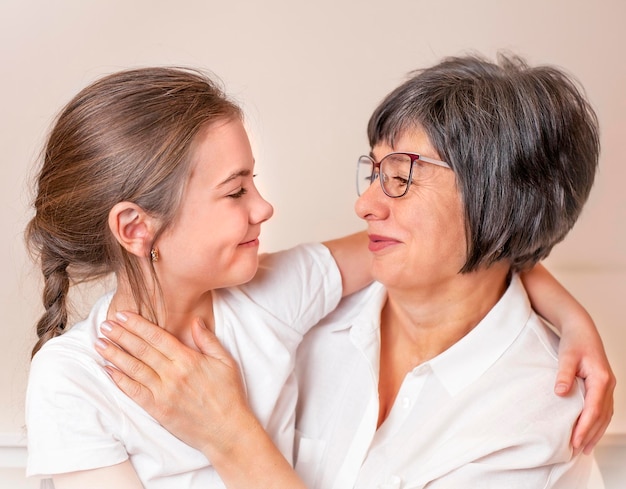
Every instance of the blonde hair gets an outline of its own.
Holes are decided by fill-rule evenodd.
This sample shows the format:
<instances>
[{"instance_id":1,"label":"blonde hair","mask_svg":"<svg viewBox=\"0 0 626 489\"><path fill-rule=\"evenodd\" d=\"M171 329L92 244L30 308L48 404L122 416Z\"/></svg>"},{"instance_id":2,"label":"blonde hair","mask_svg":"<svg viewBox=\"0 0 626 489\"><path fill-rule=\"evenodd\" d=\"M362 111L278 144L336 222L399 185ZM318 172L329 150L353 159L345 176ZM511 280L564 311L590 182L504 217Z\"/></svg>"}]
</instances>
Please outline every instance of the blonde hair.
<instances>
[{"instance_id":1,"label":"blonde hair","mask_svg":"<svg viewBox=\"0 0 626 489\"><path fill-rule=\"evenodd\" d=\"M200 130L213 122L242 117L241 111L212 80L198 71L181 68L156 67L127 70L104 77L84 89L66 105L56 120L45 145L42 166L37 178L34 216L27 226L26 237L30 249L40 260L44 278L43 303L45 311L36 325L38 340L32 351L33 356L47 340L64 333L68 319L68 295L70 284L102 277L112 272L123 272L127 276L138 309L154 320L154 305L140 267L140 258L127 252L113 236L108 227L108 213L117 202L132 201L162 224L155 236L163 232L175 217L188 176L193 142Z\"/></svg>"}]
</instances>

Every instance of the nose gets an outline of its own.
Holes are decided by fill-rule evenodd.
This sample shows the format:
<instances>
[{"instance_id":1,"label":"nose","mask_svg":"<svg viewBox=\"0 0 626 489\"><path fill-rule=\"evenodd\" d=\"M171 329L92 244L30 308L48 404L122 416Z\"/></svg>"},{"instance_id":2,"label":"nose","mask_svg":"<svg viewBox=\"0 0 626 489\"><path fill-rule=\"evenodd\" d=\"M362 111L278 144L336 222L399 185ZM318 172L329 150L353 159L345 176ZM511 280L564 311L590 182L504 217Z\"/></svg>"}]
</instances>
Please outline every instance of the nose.
<instances>
[{"instance_id":1,"label":"nose","mask_svg":"<svg viewBox=\"0 0 626 489\"><path fill-rule=\"evenodd\" d=\"M379 183L375 181L365 190L357 200L355 204L355 211L358 217L365 220L380 219L385 217L387 213L386 203L389 198L385 196Z\"/></svg>"},{"instance_id":2,"label":"nose","mask_svg":"<svg viewBox=\"0 0 626 489\"><path fill-rule=\"evenodd\" d=\"M273 206L266 200L262 196L257 189L256 194L256 198L250 213L250 220L252 224L259 224L264 222L271 218L274 212Z\"/></svg>"}]
</instances>

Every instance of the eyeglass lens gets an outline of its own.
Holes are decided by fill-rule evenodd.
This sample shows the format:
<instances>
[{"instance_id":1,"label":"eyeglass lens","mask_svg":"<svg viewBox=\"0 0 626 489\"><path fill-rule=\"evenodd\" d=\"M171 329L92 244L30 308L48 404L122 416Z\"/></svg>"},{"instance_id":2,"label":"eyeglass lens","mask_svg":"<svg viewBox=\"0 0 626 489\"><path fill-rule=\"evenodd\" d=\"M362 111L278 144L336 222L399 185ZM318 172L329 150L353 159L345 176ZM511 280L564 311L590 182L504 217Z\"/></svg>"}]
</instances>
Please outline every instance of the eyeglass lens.
<instances>
[{"instance_id":1,"label":"eyeglass lens","mask_svg":"<svg viewBox=\"0 0 626 489\"><path fill-rule=\"evenodd\" d=\"M378 170L374 170L376 165L372 159L366 156L360 157L358 162L357 179L357 189L358 195L362 195L373 182L381 175L381 184L385 194L391 197L398 197L405 194L408 186L412 163L412 159L409 155L391 153L381 160Z\"/></svg>"}]
</instances>

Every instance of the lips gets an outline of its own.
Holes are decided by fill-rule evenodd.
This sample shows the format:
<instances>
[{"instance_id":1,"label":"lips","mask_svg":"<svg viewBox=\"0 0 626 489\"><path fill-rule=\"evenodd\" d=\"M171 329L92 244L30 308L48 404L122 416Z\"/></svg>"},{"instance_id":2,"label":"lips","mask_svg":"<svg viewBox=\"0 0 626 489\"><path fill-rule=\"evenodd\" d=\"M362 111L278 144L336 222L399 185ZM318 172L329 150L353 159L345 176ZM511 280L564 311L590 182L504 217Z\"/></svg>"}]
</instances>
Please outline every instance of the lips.
<instances>
[{"instance_id":1,"label":"lips","mask_svg":"<svg viewBox=\"0 0 626 489\"><path fill-rule=\"evenodd\" d=\"M401 242L395 239L386 236L371 234L367 237L369 237L369 244L368 248L371 252L375 252L384 250L392 246L399 244Z\"/></svg>"},{"instance_id":2,"label":"lips","mask_svg":"<svg viewBox=\"0 0 626 489\"><path fill-rule=\"evenodd\" d=\"M257 246L259 245L259 241L258 238L254 238L254 239L244 242L240 243L239 246L246 247Z\"/></svg>"}]
</instances>

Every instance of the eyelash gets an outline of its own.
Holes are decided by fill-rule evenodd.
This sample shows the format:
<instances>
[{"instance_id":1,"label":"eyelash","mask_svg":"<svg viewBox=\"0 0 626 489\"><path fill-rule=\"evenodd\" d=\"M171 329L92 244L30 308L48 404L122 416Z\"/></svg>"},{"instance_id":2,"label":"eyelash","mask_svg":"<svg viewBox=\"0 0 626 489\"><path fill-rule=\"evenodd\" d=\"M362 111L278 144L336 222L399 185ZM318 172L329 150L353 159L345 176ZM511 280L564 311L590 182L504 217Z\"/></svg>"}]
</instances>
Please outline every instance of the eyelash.
<instances>
[{"instance_id":1,"label":"eyelash","mask_svg":"<svg viewBox=\"0 0 626 489\"><path fill-rule=\"evenodd\" d=\"M247 193L247 189L243 187L241 187L236 193L230 194L227 196L234 199L238 199L240 198Z\"/></svg>"},{"instance_id":2,"label":"eyelash","mask_svg":"<svg viewBox=\"0 0 626 489\"><path fill-rule=\"evenodd\" d=\"M233 199L238 199L240 198L248 192L246 188L242 187L238 191L232 194L231 194L227 196ZM258 174L253 174L252 176L254 179L257 175Z\"/></svg>"}]
</instances>

